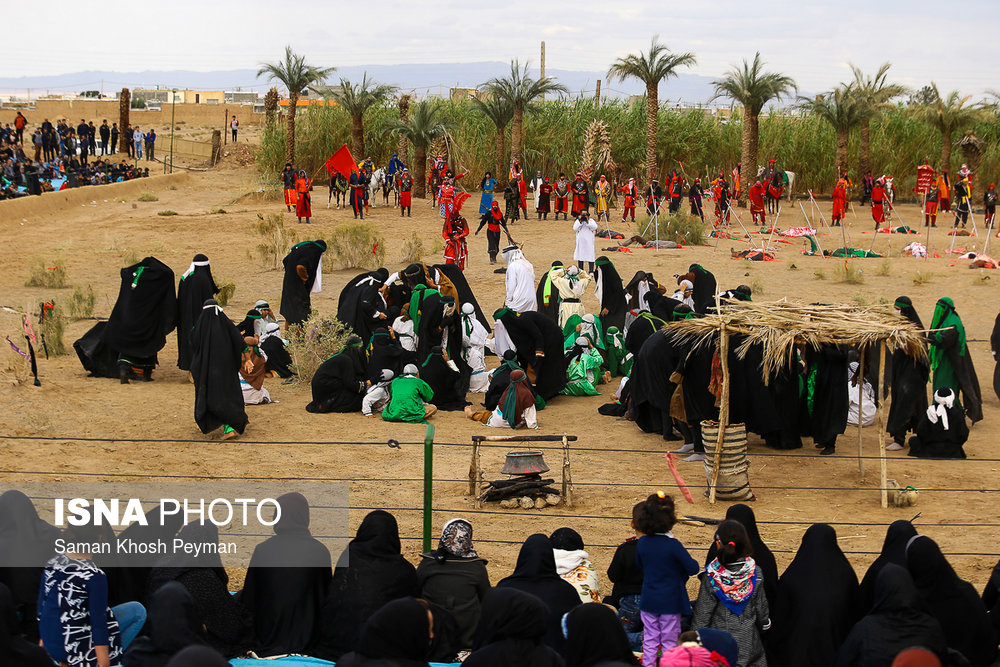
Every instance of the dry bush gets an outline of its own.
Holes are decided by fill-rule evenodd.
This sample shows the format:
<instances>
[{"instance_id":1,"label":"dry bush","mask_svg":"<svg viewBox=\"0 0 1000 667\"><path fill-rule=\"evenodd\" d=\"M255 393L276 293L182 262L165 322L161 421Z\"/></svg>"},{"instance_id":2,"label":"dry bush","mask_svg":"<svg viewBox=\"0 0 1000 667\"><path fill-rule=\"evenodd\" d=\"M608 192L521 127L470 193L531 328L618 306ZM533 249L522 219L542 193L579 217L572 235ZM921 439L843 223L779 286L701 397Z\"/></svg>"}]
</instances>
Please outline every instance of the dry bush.
<instances>
[{"instance_id":1,"label":"dry bush","mask_svg":"<svg viewBox=\"0 0 1000 667\"><path fill-rule=\"evenodd\" d=\"M137 197L137 201L142 202L154 202L159 201L159 197L151 192L143 192Z\"/></svg>"},{"instance_id":2,"label":"dry bush","mask_svg":"<svg viewBox=\"0 0 1000 667\"><path fill-rule=\"evenodd\" d=\"M303 324L290 327L287 333L288 344L287 349L292 358L299 382L309 383L319 366L326 360L341 349L352 332L349 327L336 319L335 315L322 316L313 311L312 316Z\"/></svg>"},{"instance_id":3,"label":"dry bush","mask_svg":"<svg viewBox=\"0 0 1000 667\"><path fill-rule=\"evenodd\" d=\"M400 258L400 263L406 265L419 262L422 258L424 253L423 245L422 241L416 232L412 232L411 237L404 242Z\"/></svg>"},{"instance_id":4,"label":"dry bush","mask_svg":"<svg viewBox=\"0 0 1000 667\"><path fill-rule=\"evenodd\" d=\"M163 211L159 211L156 215L163 216L174 216L178 215L178 213L174 211L170 210L165 210Z\"/></svg>"},{"instance_id":5,"label":"dry bush","mask_svg":"<svg viewBox=\"0 0 1000 667\"><path fill-rule=\"evenodd\" d=\"M210 215L226 214L227 212L224 208L218 207L209 210L208 213Z\"/></svg>"},{"instance_id":6,"label":"dry bush","mask_svg":"<svg viewBox=\"0 0 1000 667\"><path fill-rule=\"evenodd\" d=\"M38 329L40 340L44 345L42 350L36 350L36 356L41 353L44 357L46 350L49 356L58 356L67 354L67 349L64 340L66 318L60 305L53 302L51 308L44 308L44 317L39 324Z\"/></svg>"},{"instance_id":7,"label":"dry bush","mask_svg":"<svg viewBox=\"0 0 1000 667\"><path fill-rule=\"evenodd\" d=\"M215 297L220 306L225 307L228 305L236 290L236 285L233 281L229 281L221 278L217 286L219 290Z\"/></svg>"},{"instance_id":8,"label":"dry bush","mask_svg":"<svg viewBox=\"0 0 1000 667\"><path fill-rule=\"evenodd\" d=\"M891 276L891 262L887 259L883 259L880 263L875 275L882 276Z\"/></svg>"},{"instance_id":9,"label":"dry bush","mask_svg":"<svg viewBox=\"0 0 1000 667\"><path fill-rule=\"evenodd\" d=\"M755 276L751 278L751 279L748 285L751 289L752 294L756 297L766 293L767 286L767 282L759 277Z\"/></svg>"},{"instance_id":10,"label":"dry bush","mask_svg":"<svg viewBox=\"0 0 1000 667\"><path fill-rule=\"evenodd\" d=\"M841 264L839 263L835 264L835 275L838 282L850 284L860 284L864 283L864 276L863 269L857 266L852 262L846 260Z\"/></svg>"},{"instance_id":11,"label":"dry bush","mask_svg":"<svg viewBox=\"0 0 1000 667\"><path fill-rule=\"evenodd\" d=\"M864 292L858 291L853 294L851 298L852 304L860 307L864 307L870 305L870 300L868 295Z\"/></svg>"},{"instance_id":12,"label":"dry bush","mask_svg":"<svg viewBox=\"0 0 1000 667\"><path fill-rule=\"evenodd\" d=\"M41 258L35 258L30 263L28 269L28 277L25 283L25 287L39 287L59 289L67 287L67 275L63 260L62 258L57 258L53 261L51 266Z\"/></svg>"},{"instance_id":13,"label":"dry bush","mask_svg":"<svg viewBox=\"0 0 1000 667\"><path fill-rule=\"evenodd\" d=\"M380 234L374 224L366 222L353 222L336 227L328 241L328 253L331 260L329 270L354 268L372 270L383 266L386 253L384 237Z\"/></svg>"},{"instance_id":14,"label":"dry bush","mask_svg":"<svg viewBox=\"0 0 1000 667\"><path fill-rule=\"evenodd\" d=\"M913 284L917 286L921 286L930 283L934 277L935 274L932 272L917 270L913 276L912 280Z\"/></svg>"},{"instance_id":15,"label":"dry bush","mask_svg":"<svg viewBox=\"0 0 1000 667\"><path fill-rule=\"evenodd\" d=\"M266 218L258 214L259 220L253 226L253 230L261 239L256 248L258 255L263 262L270 265L272 270L277 270L281 260L289 250L297 241L297 235L294 230L285 226L284 219L280 214L268 214Z\"/></svg>"},{"instance_id":16,"label":"dry bush","mask_svg":"<svg viewBox=\"0 0 1000 667\"><path fill-rule=\"evenodd\" d=\"M680 245L705 245L705 226L699 218L682 213L677 213L666 215L661 212L657 220L658 239L672 241Z\"/></svg>"},{"instance_id":17,"label":"dry bush","mask_svg":"<svg viewBox=\"0 0 1000 667\"><path fill-rule=\"evenodd\" d=\"M76 286L70 299L68 308L70 317L75 320L86 319L92 317L96 303L96 295L92 285L88 283L86 287L80 286Z\"/></svg>"},{"instance_id":18,"label":"dry bush","mask_svg":"<svg viewBox=\"0 0 1000 667\"><path fill-rule=\"evenodd\" d=\"M826 278L825 272L821 270L816 270L818 271L814 271L813 275L816 280L825 280Z\"/></svg>"},{"instance_id":19,"label":"dry bush","mask_svg":"<svg viewBox=\"0 0 1000 667\"><path fill-rule=\"evenodd\" d=\"M17 353L4 339L3 342L4 357L0 370L5 382L9 382L15 386L30 382L32 378L30 367L30 360ZM0 314L0 328L7 337L23 352L27 354L28 350L23 333L22 324L23 316L8 310L2 310Z\"/></svg>"}]
</instances>

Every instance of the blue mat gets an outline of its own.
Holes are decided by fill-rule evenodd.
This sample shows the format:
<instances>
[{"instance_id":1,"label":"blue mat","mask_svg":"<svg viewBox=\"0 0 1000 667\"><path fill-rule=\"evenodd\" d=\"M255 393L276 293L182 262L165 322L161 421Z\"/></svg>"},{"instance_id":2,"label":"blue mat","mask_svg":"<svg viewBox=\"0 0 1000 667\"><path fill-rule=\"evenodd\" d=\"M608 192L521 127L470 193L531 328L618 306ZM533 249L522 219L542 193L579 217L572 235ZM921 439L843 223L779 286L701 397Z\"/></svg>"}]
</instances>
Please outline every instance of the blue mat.
<instances>
[{"instance_id":1,"label":"blue mat","mask_svg":"<svg viewBox=\"0 0 1000 667\"><path fill-rule=\"evenodd\" d=\"M234 667L265 667L268 665L280 665L283 667L332 667L335 663L328 661L310 657L285 657L273 660L251 659L233 659L228 662ZM455 667L461 663L430 663L431 667Z\"/></svg>"}]
</instances>

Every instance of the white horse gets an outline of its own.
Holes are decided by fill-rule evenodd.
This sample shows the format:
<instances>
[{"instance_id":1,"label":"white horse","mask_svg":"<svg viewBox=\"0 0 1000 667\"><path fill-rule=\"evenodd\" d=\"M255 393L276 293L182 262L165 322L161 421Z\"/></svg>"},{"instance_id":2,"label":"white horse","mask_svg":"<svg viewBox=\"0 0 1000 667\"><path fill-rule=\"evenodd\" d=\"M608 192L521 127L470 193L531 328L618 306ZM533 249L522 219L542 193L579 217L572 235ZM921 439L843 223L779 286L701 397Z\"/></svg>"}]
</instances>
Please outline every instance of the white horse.
<instances>
[{"instance_id":1,"label":"white horse","mask_svg":"<svg viewBox=\"0 0 1000 667\"><path fill-rule=\"evenodd\" d=\"M894 196L895 192L893 184L895 177L883 176L885 184L886 197L890 204L890 205L894 203Z\"/></svg>"},{"instance_id":2,"label":"white horse","mask_svg":"<svg viewBox=\"0 0 1000 667\"><path fill-rule=\"evenodd\" d=\"M384 167L380 167L373 172L368 185L369 193L369 201L372 208L376 208L376 196L382 189L383 185L386 181L386 172Z\"/></svg>"}]
</instances>

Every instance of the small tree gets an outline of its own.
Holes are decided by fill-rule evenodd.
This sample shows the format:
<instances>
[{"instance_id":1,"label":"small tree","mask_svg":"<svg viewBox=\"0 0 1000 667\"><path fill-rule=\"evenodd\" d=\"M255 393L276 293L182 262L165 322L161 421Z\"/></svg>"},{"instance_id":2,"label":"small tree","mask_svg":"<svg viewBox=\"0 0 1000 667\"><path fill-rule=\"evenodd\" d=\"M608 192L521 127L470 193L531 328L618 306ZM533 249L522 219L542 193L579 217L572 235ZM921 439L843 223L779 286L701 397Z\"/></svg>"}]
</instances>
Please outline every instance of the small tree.
<instances>
[{"instance_id":1,"label":"small tree","mask_svg":"<svg viewBox=\"0 0 1000 667\"><path fill-rule=\"evenodd\" d=\"M731 68L729 72L723 79L711 82L715 90L712 100L722 97L729 98L743 107L741 156L744 180L751 181L756 176L758 163L759 132L759 116L765 106L770 100L789 95L796 90L796 84L792 78L779 73L762 71L764 64L758 51L752 63L744 60L741 66ZM749 189L743 187L741 197Z\"/></svg>"},{"instance_id":2,"label":"small tree","mask_svg":"<svg viewBox=\"0 0 1000 667\"><path fill-rule=\"evenodd\" d=\"M366 72L361 82L353 85L348 79L340 79L340 90L333 93L332 98L347 111L351 118L352 151L357 160L365 157L364 129L363 116L368 109L385 102L397 91L397 87L389 85L378 84L369 79Z\"/></svg>"},{"instance_id":3,"label":"small tree","mask_svg":"<svg viewBox=\"0 0 1000 667\"><path fill-rule=\"evenodd\" d=\"M987 112L977 105L969 104L972 95L961 97L958 91L951 91L946 98L942 98L936 84L931 83L934 94L934 100L929 104L916 108L914 112L915 117L938 130L942 138L941 161L940 167L951 169L952 137L954 133L963 131L968 127L977 122L986 118Z\"/></svg>"},{"instance_id":4,"label":"small tree","mask_svg":"<svg viewBox=\"0 0 1000 667\"><path fill-rule=\"evenodd\" d=\"M513 110L513 123L511 137L512 148L511 153L512 160L522 160L523 125L525 113L533 113L537 108L534 102L549 93L569 93L568 88L549 77L533 78L528 75L529 63L522 68L516 59L511 62L510 74L505 77L498 77L490 80L483 86L488 93L510 104Z\"/></svg>"},{"instance_id":5,"label":"small tree","mask_svg":"<svg viewBox=\"0 0 1000 667\"><path fill-rule=\"evenodd\" d=\"M287 123L286 160L294 165L295 153L295 119L299 97L310 87L323 81L335 68L319 68L309 64L305 61L305 57L294 53L290 46L286 46L283 60L275 63L262 63L257 73L257 78L266 75L269 80L277 80L285 86L289 94L289 111Z\"/></svg>"},{"instance_id":6,"label":"small tree","mask_svg":"<svg viewBox=\"0 0 1000 667\"><path fill-rule=\"evenodd\" d=\"M690 53L673 53L654 36L651 41L649 50L617 59L608 70L607 77L609 82L631 78L639 79L646 85L647 119L646 166L647 176L655 177L657 168L657 154L656 147L658 127L658 85L664 80L677 76L679 68L693 66L696 62L696 57Z\"/></svg>"},{"instance_id":7,"label":"small tree","mask_svg":"<svg viewBox=\"0 0 1000 667\"><path fill-rule=\"evenodd\" d=\"M428 148L434 140L444 137L447 133L447 127L442 117L443 107L439 102L425 101L414 105L410 108L409 119L405 122L399 121L388 126L385 130L405 139L414 147L414 157L413 161L415 196L419 198L426 198L426 175L427 153Z\"/></svg>"},{"instance_id":8,"label":"small tree","mask_svg":"<svg viewBox=\"0 0 1000 667\"><path fill-rule=\"evenodd\" d=\"M494 146L496 171L494 177L500 182L505 182L507 174L506 163L506 143L505 136L506 128L514 116L513 105L507 100L490 94L486 99L473 98L471 102L473 110L484 115L495 125L496 131L495 148Z\"/></svg>"},{"instance_id":9,"label":"small tree","mask_svg":"<svg viewBox=\"0 0 1000 667\"><path fill-rule=\"evenodd\" d=\"M861 122L863 115L862 107L854 93L854 88L849 85L842 84L828 93L818 95L814 98L800 97L800 108L814 114L831 125L836 133L836 146L835 161L839 173L845 173L847 169L847 160L849 136L852 129Z\"/></svg>"},{"instance_id":10,"label":"small tree","mask_svg":"<svg viewBox=\"0 0 1000 667\"><path fill-rule=\"evenodd\" d=\"M265 96L264 100L264 104L266 124L268 128L273 128L276 121L280 97L276 87L271 87Z\"/></svg>"}]
</instances>

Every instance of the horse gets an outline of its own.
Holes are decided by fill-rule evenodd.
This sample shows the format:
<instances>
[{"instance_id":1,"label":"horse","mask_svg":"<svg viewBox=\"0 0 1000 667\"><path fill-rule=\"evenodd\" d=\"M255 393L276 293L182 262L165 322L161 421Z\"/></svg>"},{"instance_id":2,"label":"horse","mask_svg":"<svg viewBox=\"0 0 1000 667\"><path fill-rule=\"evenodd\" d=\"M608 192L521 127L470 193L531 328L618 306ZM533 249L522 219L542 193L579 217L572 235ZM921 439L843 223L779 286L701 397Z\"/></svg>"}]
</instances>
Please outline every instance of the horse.
<instances>
[{"instance_id":1,"label":"horse","mask_svg":"<svg viewBox=\"0 0 1000 667\"><path fill-rule=\"evenodd\" d=\"M346 208L348 204L348 197L349 189L347 179L339 173L335 173L330 176L328 199L328 209L334 195L336 195L337 209L341 209L341 200L343 197L343 204Z\"/></svg>"},{"instance_id":2,"label":"horse","mask_svg":"<svg viewBox=\"0 0 1000 667\"><path fill-rule=\"evenodd\" d=\"M369 198L371 207L375 209L376 205L375 201L377 193L382 189L386 179L385 167L380 167L374 171L371 175L368 186L369 190Z\"/></svg>"},{"instance_id":3,"label":"horse","mask_svg":"<svg viewBox=\"0 0 1000 667\"><path fill-rule=\"evenodd\" d=\"M392 206L398 206L399 195L397 179L396 179L395 175L389 175L387 174L382 184L382 192L384 203L387 207L389 204L389 194L392 193L394 202Z\"/></svg>"},{"instance_id":4,"label":"horse","mask_svg":"<svg viewBox=\"0 0 1000 667\"><path fill-rule=\"evenodd\" d=\"M795 172L786 170L784 172L785 178L783 179L785 188L787 189L787 201L792 202L792 191L794 187L796 179L796 175ZM764 166L759 166L757 174L758 179L762 178L766 170Z\"/></svg>"},{"instance_id":5,"label":"horse","mask_svg":"<svg viewBox=\"0 0 1000 667\"><path fill-rule=\"evenodd\" d=\"M894 177L884 176L884 188L886 193L886 197L890 204L890 205L894 203L895 188L893 183L894 181Z\"/></svg>"}]
</instances>

